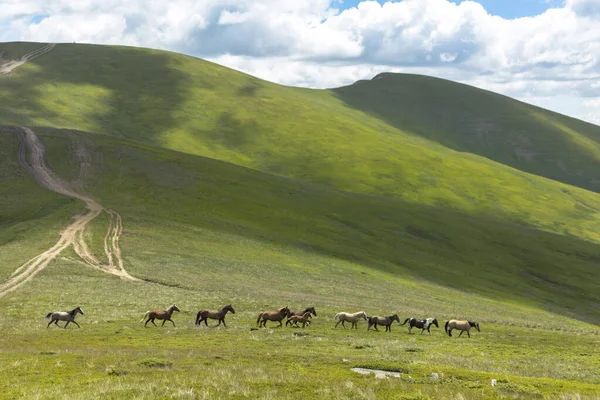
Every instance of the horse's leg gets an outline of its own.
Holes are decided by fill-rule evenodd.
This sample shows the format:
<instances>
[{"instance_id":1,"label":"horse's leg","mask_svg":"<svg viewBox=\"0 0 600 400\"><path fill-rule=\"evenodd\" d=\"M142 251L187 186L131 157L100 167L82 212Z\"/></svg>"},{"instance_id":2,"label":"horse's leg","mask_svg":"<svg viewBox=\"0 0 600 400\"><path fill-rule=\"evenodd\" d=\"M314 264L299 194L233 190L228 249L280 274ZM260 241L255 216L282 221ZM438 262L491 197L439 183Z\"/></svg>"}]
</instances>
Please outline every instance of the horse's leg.
<instances>
[{"instance_id":1,"label":"horse's leg","mask_svg":"<svg viewBox=\"0 0 600 400\"><path fill-rule=\"evenodd\" d=\"M169 321L172 322L173 326L176 326L173 320L169 318L168 320ZM164 322L166 322L167 321L166 319L163 323L164 326Z\"/></svg>"},{"instance_id":2,"label":"horse's leg","mask_svg":"<svg viewBox=\"0 0 600 400\"><path fill-rule=\"evenodd\" d=\"M467 332L469 339L470 337L470 333L468 329Z\"/></svg>"},{"instance_id":3,"label":"horse's leg","mask_svg":"<svg viewBox=\"0 0 600 400\"><path fill-rule=\"evenodd\" d=\"M420 334L421 336L425 330L425 328L423 328Z\"/></svg>"},{"instance_id":4,"label":"horse's leg","mask_svg":"<svg viewBox=\"0 0 600 400\"><path fill-rule=\"evenodd\" d=\"M66 329L66 328L71 321L67 321L64 327L62 328Z\"/></svg>"},{"instance_id":5,"label":"horse's leg","mask_svg":"<svg viewBox=\"0 0 600 400\"><path fill-rule=\"evenodd\" d=\"M54 319L54 324L60 328L63 328L58 324L59 320L57 318L55 321Z\"/></svg>"},{"instance_id":6,"label":"horse's leg","mask_svg":"<svg viewBox=\"0 0 600 400\"><path fill-rule=\"evenodd\" d=\"M459 333L459 337L465 332L461 330L460 335Z\"/></svg>"},{"instance_id":7,"label":"horse's leg","mask_svg":"<svg viewBox=\"0 0 600 400\"><path fill-rule=\"evenodd\" d=\"M219 325L221 322L222 320L223 325L226 327L225 319L223 318L224 319L220 320Z\"/></svg>"},{"instance_id":8,"label":"horse's leg","mask_svg":"<svg viewBox=\"0 0 600 400\"><path fill-rule=\"evenodd\" d=\"M282 320L281 321L280 319L279 324L277 327L283 327Z\"/></svg>"},{"instance_id":9,"label":"horse's leg","mask_svg":"<svg viewBox=\"0 0 600 400\"><path fill-rule=\"evenodd\" d=\"M208 318L206 318L208 317L204 318L205 326L209 327L208 326L208 323L207 322Z\"/></svg>"},{"instance_id":10,"label":"horse's leg","mask_svg":"<svg viewBox=\"0 0 600 400\"><path fill-rule=\"evenodd\" d=\"M448 335L451 337L452 336L451 332L452 334L452 329L451 327L448 331Z\"/></svg>"},{"instance_id":11,"label":"horse's leg","mask_svg":"<svg viewBox=\"0 0 600 400\"><path fill-rule=\"evenodd\" d=\"M47 327L48 329L50 325L54 322L56 321L54 320L52 320L48 323Z\"/></svg>"},{"instance_id":12,"label":"horse's leg","mask_svg":"<svg viewBox=\"0 0 600 400\"><path fill-rule=\"evenodd\" d=\"M156 320L154 319L153 317L151 321L155 327L158 327L154 321Z\"/></svg>"},{"instance_id":13,"label":"horse's leg","mask_svg":"<svg viewBox=\"0 0 600 400\"><path fill-rule=\"evenodd\" d=\"M79 325L76 321L72 320L74 321L70 321L72 322L78 326L79 329L81 327Z\"/></svg>"}]
</instances>

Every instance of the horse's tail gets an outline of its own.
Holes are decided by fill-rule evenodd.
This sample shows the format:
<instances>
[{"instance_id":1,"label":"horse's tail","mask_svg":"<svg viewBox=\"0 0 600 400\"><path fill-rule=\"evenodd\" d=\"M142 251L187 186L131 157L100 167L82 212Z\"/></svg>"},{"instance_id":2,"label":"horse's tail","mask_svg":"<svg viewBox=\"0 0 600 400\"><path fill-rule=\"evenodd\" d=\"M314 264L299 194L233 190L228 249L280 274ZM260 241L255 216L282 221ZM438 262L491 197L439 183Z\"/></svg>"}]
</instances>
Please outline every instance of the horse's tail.
<instances>
[{"instance_id":1,"label":"horse's tail","mask_svg":"<svg viewBox=\"0 0 600 400\"><path fill-rule=\"evenodd\" d=\"M151 311L147 311L144 315L144 317L139 321L142 322L143 322L150 312Z\"/></svg>"},{"instance_id":2,"label":"horse's tail","mask_svg":"<svg viewBox=\"0 0 600 400\"><path fill-rule=\"evenodd\" d=\"M445 324L444 328L446 333L447 334L448 334L448 330L449 322L448 320Z\"/></svg>"},{"instance_id":3,"label":"horse's tail","mask_svg":"<svg viewBox=\"0 0 600 400\"><path fill-rule=\"evenodd\" d=\"M45 318L47 318L47 319L51 317L53 313L51 312L47 314Z\"/></svg>"},{"instance_id":4,"label":"horse's tail","mask_svg":"<svg viewBox=\"0 0 600 400\"><path fill-rule=\"evenodd\" d=\"M341 313L337 313L334 317L334 320L338 320L339 317Z\"/></svg>"},{"instance_id":5,"label":"horse's tail","mask_svg":"<svg viewBox=\"0 0 600 400\"><path fill-rule=\"evenodd\" d=\"M403 322L405 323L400 324L402 325L405 325L410 319L411 318L405 318L407 319Z\"/></svg>"},{"instance_id":6,"label":"horse's tail","mask_svg":"<svg viewBox=\"0 0 600 400\"><path fill-rule=\"evenodd\" d=\"M263 314L264 313L260 313L258 316L257 321L257 325L258 325L260 321Z\"/></svg>"},{"instance_id":7,"label":"horse's tail","mask_svg":"<svg viewBox=\"0 0 600 400\"><path fill-rule=\"evenodd\" d=\"M199 323L200 318L201 320L201 315L202 311L199 311L197 314L195 322L196 325L200 324Z\"/></svg>"}]
</instances>

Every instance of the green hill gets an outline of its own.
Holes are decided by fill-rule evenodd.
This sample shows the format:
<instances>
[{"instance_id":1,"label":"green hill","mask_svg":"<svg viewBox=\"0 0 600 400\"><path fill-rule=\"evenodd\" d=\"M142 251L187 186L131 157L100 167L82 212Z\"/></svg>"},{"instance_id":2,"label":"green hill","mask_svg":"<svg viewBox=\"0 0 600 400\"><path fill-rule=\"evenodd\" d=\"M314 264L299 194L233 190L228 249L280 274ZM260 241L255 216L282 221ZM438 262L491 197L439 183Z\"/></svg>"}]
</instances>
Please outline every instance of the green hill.
<instances>
[{"instance_id":1,"label":"green hill","mask_svg":"<svg viewBox=\"0 0 600 400\"><path fill-rule=\"evenodd\" d=\"M381 119L399 129L441 144L456 151L476 154L520 170L588 189L596 192L600 191L600 182L595 174L600 165L600 127L487 91L450 81L426 76L384 73L372 79L334 90L337 96L351 107Z\"/></svg>"},{"instance_id":2,"label":"green hill","mask_svg":"<svg viewBox=\"0 0 600 400\"><path fill-rule=\"evenodd\" d=\"M60 231L85 209L80 201L42 189L19 163L19 126L30 126L46 144L48 165L74 187L123 217L122 253L126 270L141 281L125 281L92 267L70 247L30 281L0 299L2 310L0 346L6 361L0 371L6 378L8 397L233 398L291 398L320 397L443 398L450 392L465 398L599 395L600 385L597 364L599 309L599 194L515 169L480 156L456 151L367 111L356 110L338 91L318 91L278 86L204 61L172 53L121 47L61 44L0 79L0 285L9 280L19 266L57 243ZM478 320L483 328L470 339L442 336L443 328L429 335L408 335L394 324L392 334L367 332L364 320L355 332L333 329L332 316L343 310L409 317L466 318ZM252 331L258 312L287 305L295 310L311 305L320 312L304 337L289 328ZM237 311L227 318L229 329L198 329L192 325L196 311L232 303ZM81 235L89 250L103 262L109 215L102 212ZM46 312L82 305L81 330L46 329ZM147 309L165 307L177 303L176 327L144 329L139 320ZM351 372L350 366L403 370L398 381L378 380ZM18 58L41 44L0 44L4 58ZM499 380L497 389L488 385L491 378ZM431 372L439 373L440 381L430 379Z\"/></svg>"}]
</instances>

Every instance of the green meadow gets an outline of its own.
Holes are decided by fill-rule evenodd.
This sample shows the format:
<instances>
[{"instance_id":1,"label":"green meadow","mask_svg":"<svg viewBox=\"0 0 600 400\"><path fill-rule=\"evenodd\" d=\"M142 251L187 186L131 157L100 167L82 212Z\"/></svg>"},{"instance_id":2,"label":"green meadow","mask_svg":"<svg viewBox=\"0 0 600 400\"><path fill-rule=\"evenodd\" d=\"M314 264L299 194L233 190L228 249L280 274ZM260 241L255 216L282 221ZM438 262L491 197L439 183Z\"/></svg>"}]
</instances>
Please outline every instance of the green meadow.
<instances>
[{"instance_id":1,"label":"green meadow","mask_svg":"<svg viewBox=\"0 0 600 400\"><path fill-rule=\"evenodd\" d=\"M70 248L19 290L0 298L0 352L0 398L345 398L453 399L506 398L600 398L599 220L600 198L593 183L594 149L586 145L599 138L600 128L480 90L432 78L395 74L326 92L280 86L194 58L167 52L123 47L59 44L53 50L0 78L0 282L4 282L22 264L54 245L74 216L85 211L82 202L42 189L18 162L16 126L30 126L45 142L48 165L65 179L80 182L77 188L123 216L121 247L127 271L141 281L129 282L86 266ZM364 320L357 330L333 328L336 312L362 310L369 315L436 317L441 323L431 336L393 324L391 333L368 331ZM289 305L294 311L313 305L319 313L310 327L253 329L259 312ZM231 304L237 312L226 317L228 328L194 327L196 311ZM78 306L86 313L75 318L82 327L46 328L46 313ZM102 213L84 233L90 250L101 259L108 218ZM471 338L443 335L443 323L450 318L477 320L483 331L471 331ZM175 304L181 309L164 327L142 326L144 312ZM544 156L520 160L510 138L516 131ZM42 46L38 43L1 43L4 58L15 58ZM351 371L354 366L402 372L399 378L381 379ZM479 141L470 139L477 117L494 125ZM79 149L88 153L88 169L81 171ZM563 166L553 170L549 158Z\"/></svg>"}]
</instances>

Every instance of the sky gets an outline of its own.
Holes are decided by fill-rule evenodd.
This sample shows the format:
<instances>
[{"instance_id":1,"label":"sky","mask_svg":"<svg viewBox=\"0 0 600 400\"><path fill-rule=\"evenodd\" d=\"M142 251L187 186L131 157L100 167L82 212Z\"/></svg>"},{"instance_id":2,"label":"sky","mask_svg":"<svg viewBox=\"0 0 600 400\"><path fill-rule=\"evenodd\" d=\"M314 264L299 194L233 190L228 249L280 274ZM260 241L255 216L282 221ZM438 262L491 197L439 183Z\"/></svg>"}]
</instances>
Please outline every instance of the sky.
<instances>
[{"instance_id":1,"label":"sky","mask_svg":"<svg viewBox=\"0 0 600 400\"><path fill-rule=\"evenodd\" d=\"M176 51L206 59L281 84L317 88L337 87L370 78L383 71L417 73L449 79L483 88L600 125L600 0L397 0L392 1L328 0L128 0L0 0L0 41L68 42L131 45Z\"/></svg>"}]
</instances>

